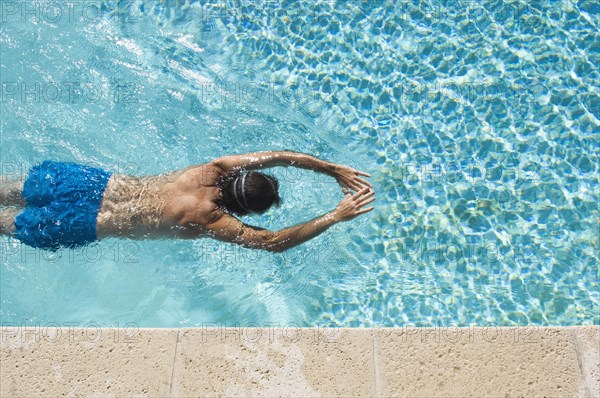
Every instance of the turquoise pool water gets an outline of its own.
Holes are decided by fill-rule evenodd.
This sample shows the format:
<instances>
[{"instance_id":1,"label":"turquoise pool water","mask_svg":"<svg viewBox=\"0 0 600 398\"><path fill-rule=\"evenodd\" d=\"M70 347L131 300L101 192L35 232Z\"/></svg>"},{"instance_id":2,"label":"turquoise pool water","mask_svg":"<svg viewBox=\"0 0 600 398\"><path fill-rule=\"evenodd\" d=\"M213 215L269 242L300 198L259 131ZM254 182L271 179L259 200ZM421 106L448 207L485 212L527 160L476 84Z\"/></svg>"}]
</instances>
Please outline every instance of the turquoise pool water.
<instances>
[{"instance_id":1,"label":"turquoise pool water","mask_svg":"<svg viewBox=\"0 0 600 398\"><path fill-rule=\"evenodd\" d=\"M599 261L599 43L600 9L596 1L565 2L335 1L303 2L279 1L87 1L78 3L63 1L1 2L0 49L0 115L2 176L15 177L46 158L74 161L139 175L164 172L209 160L220 155L270 149L293 149L369 171L377 193L376 210L349 223L339 224L312 241L281 254L258 252L214 241L133 241L110 239L81 250L65 250L54 254L32 250L8 238L0 238L0 323L9 324L181 327L213 323L230 326L309 325L365 326L572 325L600 324ZM290 168L271 169L281 180L284 205L259 217L246 217L244 221L274 230L307 220L332 209L343 196L333 179Z\"/></svg>"}]
</instances>

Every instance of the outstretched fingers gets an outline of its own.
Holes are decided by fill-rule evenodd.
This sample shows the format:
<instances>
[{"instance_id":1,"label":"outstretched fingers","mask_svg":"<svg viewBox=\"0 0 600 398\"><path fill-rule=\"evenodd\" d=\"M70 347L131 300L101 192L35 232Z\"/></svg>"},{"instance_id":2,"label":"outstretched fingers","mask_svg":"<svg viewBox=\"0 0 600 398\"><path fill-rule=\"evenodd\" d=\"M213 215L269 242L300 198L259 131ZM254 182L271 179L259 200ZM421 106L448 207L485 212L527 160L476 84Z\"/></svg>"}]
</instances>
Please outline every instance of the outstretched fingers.
<instances>
[{"instance_id":1,"label":"outstretched fingers","mask_svg":"<svg viewBox=\"0 0 600 398\"><path fill-rule=\"evenodd\" d=\"M362 187L361 189L357 190L358 191L354 194L354 198L357 199L363 195L372 190L368 187Z\"/></svg>"},{"instance_id":2,"label":"outstretched fingers","mask_svg":"<svg viewBox=\"0 0 600 398\"><path fill-rule=\"evenodd\" d=\"M355 198L358 200L362 200L370 197L374 195L375 193L373 190L368 187L364 187L355 194Z\"/></svg>"},{"instance_id":3,"label":"outstretched fingers","mask_svg":"<svg viewBox=\"0 0 600 398\"><path fill-rule=\"evenodd\" d=\"M362 214L370 211L374 209L374 206L364 209L360 209L363 207L375 201L375 191L369 188L365 187L359 191L354 195L355 204L357 208L356 209L356 214Z\"/></svg>"},{"instance_id":4,"label":"outstretched fingers","mask_svg":"<svg viewBox=\"0 0 600 398\"><path fill-rule=\"evenodd\" d=\"M356 169L353 169L353 171L359 175L365 176L367 177L371 177L371 175L365 172L360 171Z\"/></svg>"},{"instance_id":5,"label":"outstretched fingers","mask_svg":"<svg viewBox=\"0 0 600 398\"><path fill-rule=\"evenodd\" d=\"M371 198L366 198L357 203L358 206L361 207L362 207L368 204L373 202L376 199L373 197L369 197Z\"/></svg>"},{"instance_id":6,"label":"outstretched fingers","mask_svg":"<svg viewBox=\"0 0 600 398\"><path fill-rule=\"evenodd\" d=\"M366 213L373 210L374 208L373 206L368 208L362 209L358 211L357 212L358 215Z\"/></svg>"},{"instance_id":7,"label":"outstretched fingers","mask_svg":"<svg viewBox=\"0 0 600 398\"><path fill-rule=\"evenodd\" d=\"M337 207L336 210L338 216L341 221L347 221L352 219L359 215L367 212L373 210L373 207L366 209L362 208L375 200L375 193L370 187L364 187L353 194L347 194Z\"/></svg>"},{"instance_id":8,"label":"outstretched fingers","mask_svg":"<svg viewBox=\"0 0 600 398\"><path fill-rule=\"evenodd\" d=\"M376 195L374 191L367 187L365 187L355 194L354 197L355 203L358 208L360 208L368 204L373 202L375 199L374 195Z\"/></svg>"},{"instance_id":9,"label":"outstretched fingers","mask_svg":"<svg viewBox=\"0 0 600 398\"><path fill-rule=\"evenodd\" d=\"M368 186L372 188L374 186L371 183L361 178L357 177L356 177L355 181L360 184L364 186L364 185Z\"/></svg>"},{"instance_id":10,"label":"outstretched fingers","mask_svg":"<svg viewBox=\"0 0 600 398\"><path fill-rule=\"evenodd\" d=\"M362 187L361 185L356 183L357 182L351 181L347 183L348 187L356 191L359 191Z\"/></svg>"}]
</instances>

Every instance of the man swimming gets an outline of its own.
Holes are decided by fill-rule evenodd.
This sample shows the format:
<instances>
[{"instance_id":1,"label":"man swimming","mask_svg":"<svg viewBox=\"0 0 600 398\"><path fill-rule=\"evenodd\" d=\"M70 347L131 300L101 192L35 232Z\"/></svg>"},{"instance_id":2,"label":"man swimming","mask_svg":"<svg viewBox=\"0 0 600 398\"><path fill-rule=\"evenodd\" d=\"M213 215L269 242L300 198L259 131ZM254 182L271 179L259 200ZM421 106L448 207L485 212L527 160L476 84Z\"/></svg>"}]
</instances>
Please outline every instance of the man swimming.
<instances>
[{"instance_id":1,"label":"man swimming","mask_svg":"<svg viewBox=\"0 0 600 398\"><path fill-rule=\"evenodd\" d=\"M161 175L138 177L122 174L114 174L100 169L73 163L47 161L31 168L25 181L3 182L0 191L0 206L5 206L0 212L0 233L11 236L30 246L54 251L62 247L75 248L106 237L120 237L134 239L159 238L177 238L192 239L206 236L252 248L281 252L300 244L320 234L337 222L348 221L373 209L364 207L375 200L372 184L360 177L371 175L349 167L328 162L306 154L290 151L266 151L220 157L208 163ZM334 210L307 222L278 231L271 231L243 223L233 216L264 212L274 204L279 205L278 182L274 177L254 170L276 166L294 166L330 175L338 181L346 195Z\"/></svg>"}]
</instances>

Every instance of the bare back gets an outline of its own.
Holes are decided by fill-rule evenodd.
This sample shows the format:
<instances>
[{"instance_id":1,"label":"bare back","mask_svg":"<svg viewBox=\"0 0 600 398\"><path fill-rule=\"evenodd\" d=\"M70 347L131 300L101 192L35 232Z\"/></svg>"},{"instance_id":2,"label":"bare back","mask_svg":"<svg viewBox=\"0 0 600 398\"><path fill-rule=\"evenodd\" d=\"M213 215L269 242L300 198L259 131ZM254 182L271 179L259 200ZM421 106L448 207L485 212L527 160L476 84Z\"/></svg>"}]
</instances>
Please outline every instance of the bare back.
<instances>
[{"instance_id":1,"label":"bare back","mask_svg":"<svg viewBox=\"0 0 600 398\"><path fill-rule=\"evenodd\" d=\"M167 237L177 237L181 238L196 237L204 232L202 227L213 222L224 214L217 206L216 201L222 193L216 185L218 177L224 174L223 170L211 164L203 164L172 173L151 176L137 177L121 174L112 175L105 190L97 221L97 239L110 236L123 237L137 239Z\"/></svg>"}]
</instances>

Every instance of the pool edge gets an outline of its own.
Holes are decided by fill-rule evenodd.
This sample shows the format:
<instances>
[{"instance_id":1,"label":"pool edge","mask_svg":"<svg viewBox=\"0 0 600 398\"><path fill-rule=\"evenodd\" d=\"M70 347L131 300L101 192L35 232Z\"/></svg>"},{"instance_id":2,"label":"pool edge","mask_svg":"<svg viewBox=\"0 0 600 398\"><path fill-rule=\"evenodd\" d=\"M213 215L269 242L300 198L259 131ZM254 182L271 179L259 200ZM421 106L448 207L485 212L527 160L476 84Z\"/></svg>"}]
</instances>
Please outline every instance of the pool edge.
<instances>
[{"instance_id":1,"label":"pool edge","mask_svg":"<svg viewBox=\"0 0 600 398\"><path fill-rule=\"evenodd\" d=\"M137 330L60 328L4 327L0 341L0 396L79 396L83 395L122 396L409 396L556 396L591 397L600 396L600 326L574 327L418 328L224 328L214 327L171 329L146 328Z\"/></svg>"}]
</instances>

